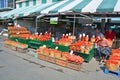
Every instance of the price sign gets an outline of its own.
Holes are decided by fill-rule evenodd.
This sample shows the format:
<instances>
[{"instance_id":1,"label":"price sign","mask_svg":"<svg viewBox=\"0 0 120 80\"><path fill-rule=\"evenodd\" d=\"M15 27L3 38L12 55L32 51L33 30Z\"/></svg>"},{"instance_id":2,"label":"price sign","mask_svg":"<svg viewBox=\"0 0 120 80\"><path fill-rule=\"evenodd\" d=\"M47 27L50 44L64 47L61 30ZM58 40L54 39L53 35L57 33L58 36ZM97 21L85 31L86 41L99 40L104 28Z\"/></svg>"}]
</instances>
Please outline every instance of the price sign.
<instances>
[{"instance_id":1,"label":"price sign","mask_svg":"<svg viewBox=\"0 0 120 80\"><path fill-rule=\"evenodd\" d=\"M71 50L70 53L71 56L73 54L73 50Z\"/></svg>"},{"instance_id":2,"label":"price sign","mask_svg":"<svg viewBox=\"0 0 120 80\"><path fill-rule=\"evenodd\" d=\"M55 42L55 38L53 36L52 38L52 42Z\"/></svg>"},{"instance_id":3,"label":"price sign","mask_svg":"<svg viewBox=\"0 0 120 80\"><path fill-rule=\"evenodd\" d=\"M15 33L18 34L20 34L20 32Z\"/></svg>"},{"instance_id":4,"label":"price sign","mask_svg":"<svg viewBox=\"0 0 120 80\"><path fill-rule=\"evenodd\" d=\"M18 42L17 38L16 41Z\"/></svg>"},{"instance_id":5,"label":"price sign","mask_svg":"<svg viewBox=\"0 0 120 80\"><path fill-rule=\"evenodd\" d=\"M56 46L55 48L57 51L58 47L58 46Z\"/></svg>"},{"instance_id":6,"label":"price sign","mask_svg":"<svg viewBox=\"0 0 120 80\"><path fill-rule=\"evenodd\" d=\"M20 48L20 44L18 44L18 48Z\"/></svg>"},{"instance_id":7,"label":"price sign","mask_svg":"<svg viewBox=\"0 0 120 80\"><path fill-rule=\"evenodd\" d=\"M43 47L46 47L46 45L43 45Z\"/></svg>"}]
</instances>

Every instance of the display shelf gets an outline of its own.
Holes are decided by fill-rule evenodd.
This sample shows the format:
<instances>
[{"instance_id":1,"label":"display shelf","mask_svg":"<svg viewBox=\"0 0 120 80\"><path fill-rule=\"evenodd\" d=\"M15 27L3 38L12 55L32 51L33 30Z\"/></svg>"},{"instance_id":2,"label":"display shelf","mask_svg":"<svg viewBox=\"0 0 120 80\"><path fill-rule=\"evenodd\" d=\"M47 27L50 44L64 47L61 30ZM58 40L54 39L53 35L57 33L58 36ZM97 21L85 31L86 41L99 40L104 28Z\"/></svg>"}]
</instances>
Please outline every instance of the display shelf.
<instances>
[{"instance_id":1,"label":"display shelf","mask_svg":"<svg viewBox=\"0 0 120 80\"><path fill-rule=\"evenodd\" d=\"M62 66L68 68L79 71L80 69L81 64L75 63L76 62L71 62L66 60L58 59L60 58L51 57L50 55L38 54L38 59L46 61L52 63Z\"/></svg>"},{"instance_id":2,"label":"display shelf","mask_svg":"<svg viewBox=\"0 0 120 80\"><path fill-rule=\"evenodd\" d=\"M94 54L94 45L93 48L90 50L89 54L82 53L78 52L74 52L75 55L77 55L81 56L84 60L84 61L88 62L93 58Z\"/></svg>"}]
</instances>

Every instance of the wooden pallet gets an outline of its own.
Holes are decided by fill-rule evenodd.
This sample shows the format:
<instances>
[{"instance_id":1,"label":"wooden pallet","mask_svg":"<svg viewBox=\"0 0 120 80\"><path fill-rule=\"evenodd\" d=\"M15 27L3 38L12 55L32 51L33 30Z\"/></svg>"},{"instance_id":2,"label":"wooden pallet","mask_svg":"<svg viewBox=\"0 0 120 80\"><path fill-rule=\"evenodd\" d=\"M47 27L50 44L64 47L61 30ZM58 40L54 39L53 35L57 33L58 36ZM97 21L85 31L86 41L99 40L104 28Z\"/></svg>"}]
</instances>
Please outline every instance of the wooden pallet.
<instances>
[{"instance_id":1,"label":"wooden pallet","mask_svg":"<svg viewBox=\"0 0 120 80\"><path fill-rule=\"evenodd\" d=\"M59 59L56 58L56 64L58 64L58 65L66 67L67 65L67 61Z\"/></svg>"},{"instance_id":2,"label":"wooden pallet","mask_svg":"<svg viewBox=\"0 0 120 80\"><path fill-rule=\"evenodd\" d=\"M55 63L55 58L54 57L46 56L46 61L53 63Z\"/></svg>"},{"instance_id":3,"label":"wooden pallet","mask_svg":"<svg viewBox=\"0 0 120 80\"><path fill-rule=\"evenodd\" d=\"M106 70L105 68L104 73L109 74L109 73L114 74L120 77L120 71L111 71L107 69Z\"/></svg>"},{"instance_id":4,"label":"wooden pallet","mask_svg":"<svg viewBox=\"0 0 120 80\"><path fill-rule=\"evenodd\" d=\"M13 46L7 44L3 45L7 48L8 48L15 51L17 50L17 48Z\"/></svg>"},{"instance_id":5,"label":"wooden pallet","mask_svg":"<svg viewBox=\"0 0 120 80\"><path fill-rule=\"evenodd\" d=\"M67 65L67 67L78 71L80 70L80 64L79 64L72 62L68 62Z\"/></svg>"},{"instance_id":6,"label":"wooden pallet","mask_svg":"<svg viewBox=\"0 0 120 80\"><path fill-rule=\"evenodd\" d=\"M17 48L17 51L21 53L26 53L27 51L27 49Z\"/></svg>"},{"instance_id":7,"label":"wooden pallet","mask_svg":"<svg viewBox=\"0 0 120 80\"><path fill-rule=\"evenodd\" d=\"M46 56L42 54L40 54L39 53L38 58L42 60L46 60Z\"/></svg>"}]
</instances>

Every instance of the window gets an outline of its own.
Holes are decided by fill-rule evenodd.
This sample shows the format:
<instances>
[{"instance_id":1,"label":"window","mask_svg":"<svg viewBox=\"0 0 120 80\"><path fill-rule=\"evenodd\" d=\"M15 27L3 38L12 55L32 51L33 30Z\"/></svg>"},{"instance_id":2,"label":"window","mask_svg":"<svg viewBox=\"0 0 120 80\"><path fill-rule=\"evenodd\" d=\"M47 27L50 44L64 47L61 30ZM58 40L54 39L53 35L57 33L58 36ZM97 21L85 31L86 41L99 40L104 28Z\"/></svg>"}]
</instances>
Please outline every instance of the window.
<instances>
[{"instance_id":1,"label":"window","mask_svg":"<svg viewBox=\"0 0 120 80\"><path fill-rule=\"evenodd\" d=\"M29 1L26 1L26 6L29 6Z\"/></svg>"},{"instance_id":2,"label":"window","mask_svg":"<svg viewBox=\"0 0 120 80\"><path fill-rule=\"evenodd\" d=\"M22 2L19 3L19 8L23 7L22 6Z\"/></svg>"},{"instance_id":3,"label":"window","mask_svg":"<svg viewBox=\"0 0 120 80\"><path fill-rule=\"evenodd\" d=\"M36 5L36 0L33 0L33 5Z\"/></svg>"},{"instance_id":4,"label":"window","mask_svg":"<svg viewBox=\"0 0 120 80\"><path fill-rule=\"evenodd\" d=\"M46 3L46 0L42 0L42 3Z\"/></svg>"}]
</instances>

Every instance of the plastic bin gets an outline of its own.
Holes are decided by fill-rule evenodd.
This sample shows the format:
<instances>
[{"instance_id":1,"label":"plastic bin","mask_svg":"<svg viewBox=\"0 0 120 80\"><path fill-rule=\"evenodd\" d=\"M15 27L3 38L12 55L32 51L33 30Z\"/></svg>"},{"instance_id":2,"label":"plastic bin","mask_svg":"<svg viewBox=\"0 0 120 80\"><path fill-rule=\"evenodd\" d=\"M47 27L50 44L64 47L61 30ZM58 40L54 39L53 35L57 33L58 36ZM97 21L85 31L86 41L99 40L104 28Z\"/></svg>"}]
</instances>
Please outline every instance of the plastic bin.
<instances>
[{"instance_id":1,"label":"plastic bin","mask_svg":"<svg viewBox=\"0 0 120 80\"><path fill-rule=\"evenodd\" d=\"M58 51L59 50L63 52L69 52L70 48L70 46L65 46L53 44L52 43L51 48L52 48L56 49L54 48L58 47Z\"/></svg>"},{"instance_id":2,"label":"plastic bin","mask_svg":"<svg viewBox=\"0 0 120 80\"><path fill-rule=\"evenodd\" d=\"M51 48L52 43L53 45L52 40L47 40L49 41L44 41L40 42L43 44L41 45L47 45L45 46L49 48L50 46Z\"/></svg>"},{"instance_id":3,"label":"plastic bin","mask_svg":"<svg viewBox=\"0 0 120 80\"><path fill-rule=\"evenodd\" d=\"M41 46L42 46L41 42L36 40L31 40L33 41L29 41L28 46L31 48L35 48L36 49L40 47Z\"/></svg>"}]
</instances>

